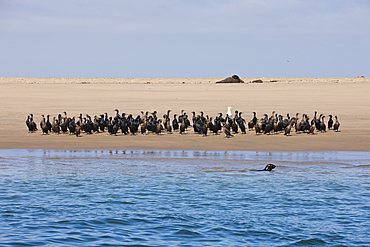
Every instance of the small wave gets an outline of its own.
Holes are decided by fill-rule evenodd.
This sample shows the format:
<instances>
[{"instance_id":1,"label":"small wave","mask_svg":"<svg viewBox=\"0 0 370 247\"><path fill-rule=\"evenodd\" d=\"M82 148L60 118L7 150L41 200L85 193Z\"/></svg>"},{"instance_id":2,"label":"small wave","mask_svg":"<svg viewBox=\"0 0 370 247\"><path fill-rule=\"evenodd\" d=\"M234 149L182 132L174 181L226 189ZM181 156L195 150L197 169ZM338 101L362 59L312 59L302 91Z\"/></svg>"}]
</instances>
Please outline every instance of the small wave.
<instances>
[{"instance_id":1,"label":"small wave","mask_svg":"<svg viewBox=\"0 0 370 247\"><path fill-rule=\"evenodd\" d=\"M299 240L293 243L290 243L289 246L311 246L322 245L327 244L327 242L321 239L314 238L310 238L310 239L303 240Z\"/></svg>"},{"instance_id":2,"label":"small wave","mask_svg":"<svg viewBox=\"0 0 370 247\"><path fill-rule=\"evenodd\" d=\"M177 231L172 234L176 236L179 235L183 237L199 237L203 235L195 231L191 230L183 229L181 229Z\"/></svg>"}]
</instances>

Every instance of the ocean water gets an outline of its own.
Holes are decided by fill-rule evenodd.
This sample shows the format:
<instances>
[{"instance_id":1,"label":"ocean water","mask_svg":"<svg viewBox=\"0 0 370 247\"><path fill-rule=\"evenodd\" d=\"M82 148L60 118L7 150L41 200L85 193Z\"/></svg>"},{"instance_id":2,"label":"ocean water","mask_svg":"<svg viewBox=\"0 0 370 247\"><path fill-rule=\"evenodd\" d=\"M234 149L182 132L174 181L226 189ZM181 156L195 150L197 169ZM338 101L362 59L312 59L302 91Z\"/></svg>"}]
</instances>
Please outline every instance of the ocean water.
<instances>
[{"instance_id":1,"label":"ocean water","mask_svg":"<svg viewBox=\"0 0 370 247\"><path fill-rule=\"evenodd\" d=\"M370 246L370 152L295 152L177 151L109 150L0 150L0 246L313 246ZM270 162L277 166L272 172L258 171Z\"/></svg>"}]
</instances>

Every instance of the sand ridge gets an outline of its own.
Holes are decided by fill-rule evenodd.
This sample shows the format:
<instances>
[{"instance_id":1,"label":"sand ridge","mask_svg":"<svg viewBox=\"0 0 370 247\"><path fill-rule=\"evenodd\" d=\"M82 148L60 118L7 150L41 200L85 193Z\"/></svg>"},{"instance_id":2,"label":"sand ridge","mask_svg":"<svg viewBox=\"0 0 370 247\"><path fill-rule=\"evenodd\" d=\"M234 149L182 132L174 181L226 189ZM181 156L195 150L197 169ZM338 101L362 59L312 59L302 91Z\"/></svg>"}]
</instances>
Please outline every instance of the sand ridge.
<instances>
[{"instance_id":1,"label":"sand ridge","mask_svg":"<svg viewBox=\"0 0 370 247\"><path fill-rule=\"evenodd\" d=\"M17 77L0 77L0 84L18 83L25 84L212 84L225 78L39 78ZM255 78L240 78L247 84L260 80L264 83L276 83L280 84L284 83L288 84L295 83L293 84L302 83L370 83L370 77L358 76L360 77L340 78L309 78L305 77L299 78L267 78L263 77Z\"/></svg>"}]
</instances>

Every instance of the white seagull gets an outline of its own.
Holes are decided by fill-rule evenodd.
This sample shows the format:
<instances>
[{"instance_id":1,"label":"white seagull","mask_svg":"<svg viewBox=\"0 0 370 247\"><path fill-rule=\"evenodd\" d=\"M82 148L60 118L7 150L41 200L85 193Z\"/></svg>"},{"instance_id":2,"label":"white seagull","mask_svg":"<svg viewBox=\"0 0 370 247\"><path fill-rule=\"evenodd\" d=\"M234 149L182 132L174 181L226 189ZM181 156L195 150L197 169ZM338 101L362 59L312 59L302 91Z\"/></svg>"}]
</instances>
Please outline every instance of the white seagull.
<instances>
[{"instance_id":1,"label":"white seagull","mask_svg":"<svg viewBox=\"0 0 370 247\"><path fill-rule=\"evenodd\" d=\"M227 110L226 116L232 117L232 114L231 109L234 109L230 106L228 106L228 112Z\"/></svg>"}]
</instances>

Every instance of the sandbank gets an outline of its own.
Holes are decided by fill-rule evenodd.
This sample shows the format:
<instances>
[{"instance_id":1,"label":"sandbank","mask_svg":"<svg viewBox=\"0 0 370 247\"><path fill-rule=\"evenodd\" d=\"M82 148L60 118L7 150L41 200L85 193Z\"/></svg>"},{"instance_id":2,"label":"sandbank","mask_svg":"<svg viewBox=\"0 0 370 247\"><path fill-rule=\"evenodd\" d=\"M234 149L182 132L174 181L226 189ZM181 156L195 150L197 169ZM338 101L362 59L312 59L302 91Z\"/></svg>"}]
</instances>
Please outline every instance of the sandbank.
<instances>
[{"instance_id":1,"label":"sandbank","mask_svg":"<svg viewBox=\"0 0 370 247\"><path fill-rule=\"evenodd\" d=\"M366 77L340 78L241 78L247 83L239 84L215 84L220 78L17 78L1 77L0 82L0 116L0 149L162 149L185 150L238 150L261 151L370 151L370 79ZM248 122L252 117L252 112L256 111L259 118L265 113L270 115L273 110L282 115L300 113L307 113L312 119L314 111L326 116L330 114L337 116L341 124L339 132L329 131L313 135L292 133L289 137L280 134L256 136L255 131L250 131L245 134L237 134L232 138L225 138L225 134L204 136L189 131L182 136L177 132L159 135L152 134L142 135L110 136L107 132L90 135L84 134L80 137L66 134L54 135L43 135L40 130L34 133L29 133L25 123L28 114L33 113L38 127L41 120L41 114L55 116L65 111L71 117L81 114L98 115L106 112L111 116L115 114L114 109L118 108L122 112L138 115L142 111L157 111L161 117L168 109L172 110L171 117L183 109L190 115L193 110L198 114L202 111L209 116L216 116L220 111L225 114L228 106L232 106L234 110L242 111L244 119ZM264 83L248 83L257 79L261 79Z\"/></svg>"}]
</instances>

